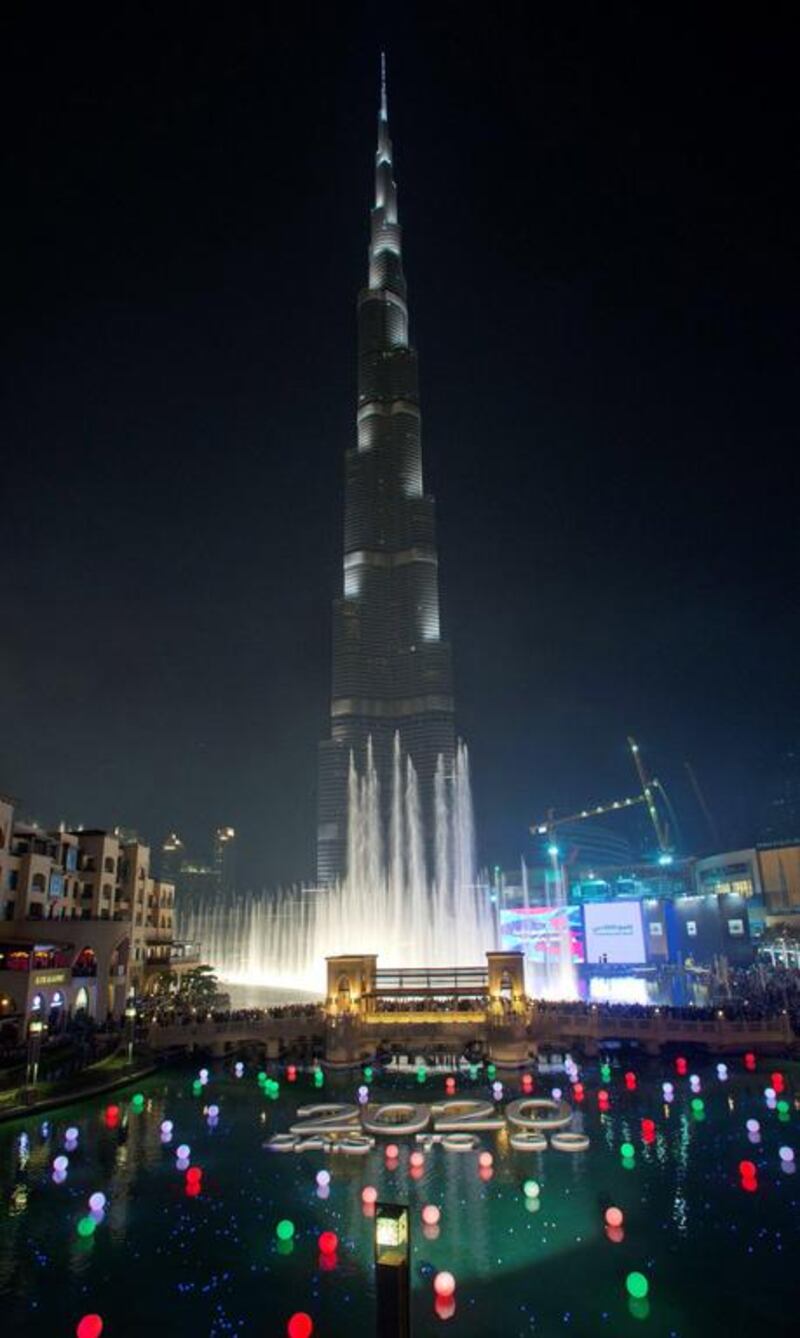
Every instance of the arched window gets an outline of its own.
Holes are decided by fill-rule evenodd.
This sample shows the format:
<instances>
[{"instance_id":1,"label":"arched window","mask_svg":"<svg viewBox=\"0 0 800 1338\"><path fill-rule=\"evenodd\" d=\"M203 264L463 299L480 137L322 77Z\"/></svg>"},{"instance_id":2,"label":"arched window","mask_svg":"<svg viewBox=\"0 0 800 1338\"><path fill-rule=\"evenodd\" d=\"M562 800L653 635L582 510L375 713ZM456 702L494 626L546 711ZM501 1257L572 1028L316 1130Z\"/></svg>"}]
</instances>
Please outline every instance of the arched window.
<instances>
[{"instance_id":1,"label":"arched window","mask_svg":"<svg viewBox=\"0 0 800 1338\"><path fill-rule=\"evenodd\" d=\"M32 882L32 891L43 894L46 889L46 882L45 875L41 873L37 873L33 875Z\"/></svg>"},{"instance_id":2,"label":"arched window","mask_svg":"<svg viewBox=\"0 0 800 1338\"><path fill-rule=\"evenodd\" d=\"M82 986L77 992L75 998L74 1009L76 1013L83 1011L87 1011L89 1002L88 991Z\"/></svg>"},{"instance_id":3,"label":"arched window","mask_svg":"<svg viewBox=\"0 0 800 1338\"><path fill-rule=\"evenodd\" d=\"M104 860L104 871L109 873L113 873L115 868L114 860L110 857L106 857Z\"/></svg>"},{"instance_id":4,"label":"arched window","mask_svg":"<svg viewBox=\"0 0 800 1338\"><path fill-rule=\"evenodd\" d=\"M38 993L33 996L31 1003L31 1012L41 1012L44 1000L42 994Z\"/></svg>"}]
</instances>

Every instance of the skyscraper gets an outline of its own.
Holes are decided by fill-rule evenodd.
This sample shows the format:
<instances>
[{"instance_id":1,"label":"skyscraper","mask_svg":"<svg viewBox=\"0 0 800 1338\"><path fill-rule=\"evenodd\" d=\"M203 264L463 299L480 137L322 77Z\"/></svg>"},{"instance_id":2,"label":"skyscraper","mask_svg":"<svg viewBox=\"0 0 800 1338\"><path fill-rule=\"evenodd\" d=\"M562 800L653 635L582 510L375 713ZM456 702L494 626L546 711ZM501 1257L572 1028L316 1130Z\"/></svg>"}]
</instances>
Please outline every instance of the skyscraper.
<instances>
[{"instance_id":1,"label":"skyscraper","mask_svg":"<svg viewBox=\"0 0 800 1338\"><path fill-rule=\"evenodd\" d=\"M358 295L358 391L356 444L346 455L343 593L335 600L333 614L333 663L330 738L321 743L319 761L317 875L322 883L344 874L346 861L348 769L351 751L360 770L370 736L384 802L389 794L392 744L396 732L417 770L424 819L429 817L433 798L433 778L439 754L449 772L455 750L450 645L441 639L434 499L424 493L416 351L409 345L409 323L387 105L385 65L382 59L374 206L371 211L368 284Z\"/></svg>"},{"instance_id":2,"label":"skyscraper","mask_svg":"<svg viewBox=\"0 0 800 1338\"><path fill-rule=\"evenodd\" d=\"M235 836L235 830L231 827L225 826L216 828L214 843L214 867L216 878L217 892L227 895L235 891L235 855L236 851Z\"/></svg>"}]
</instances>

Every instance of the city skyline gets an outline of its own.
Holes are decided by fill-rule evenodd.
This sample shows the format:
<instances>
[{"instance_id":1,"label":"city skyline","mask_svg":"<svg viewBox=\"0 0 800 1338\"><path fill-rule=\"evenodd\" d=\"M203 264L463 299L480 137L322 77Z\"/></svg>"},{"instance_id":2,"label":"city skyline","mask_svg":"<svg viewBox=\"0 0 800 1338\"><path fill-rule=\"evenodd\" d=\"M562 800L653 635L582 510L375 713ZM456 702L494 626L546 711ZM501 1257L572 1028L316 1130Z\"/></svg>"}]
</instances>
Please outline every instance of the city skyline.
<instances>
[{"instance_id":1,"label":"city skyline","mask_svg":"<svg viewBox=\"0 0 800 1338\"><path fill-rule=\"evenodd\" d=\"M513 41L515 17L479 36L447 12L432 20L410 13L388 34L357 13L286 27L277 42L267 22L229 18L211 38L164 20L158 38L116 16L62 33L69 60L39 52L22 19L11 26L9 50L21 53L10 88L21 108L8 156L13 237L4 433L12 462L3 555L13 600L1 695L5 786L46 822L134 823L155 848L172 825L194 849L222 814L236 826L244 882L258 886L314 874L315 744L324 732L330 656L325 631L339 560L340 460L350 440L353 375L351 293L361 273L367 156L364 128L380 43L388 43L426 414L426 485L438 498L448 637L454 644L459 731L471 742L482 859L508 863L529 847L527 824L551 805L567 811L629 789L625 734L634 732L680 809L689 849L704 844L704 823L682 771L690 759L727 844L778 794L768 780L797 745L792 609L798 552L783 459L790 440L793 340L789 298L795 270L786 181L783 54L768 33L695 22L691 44L650 16L616 15L581 32L555 17Z\"/></svg>"}]
</instances>

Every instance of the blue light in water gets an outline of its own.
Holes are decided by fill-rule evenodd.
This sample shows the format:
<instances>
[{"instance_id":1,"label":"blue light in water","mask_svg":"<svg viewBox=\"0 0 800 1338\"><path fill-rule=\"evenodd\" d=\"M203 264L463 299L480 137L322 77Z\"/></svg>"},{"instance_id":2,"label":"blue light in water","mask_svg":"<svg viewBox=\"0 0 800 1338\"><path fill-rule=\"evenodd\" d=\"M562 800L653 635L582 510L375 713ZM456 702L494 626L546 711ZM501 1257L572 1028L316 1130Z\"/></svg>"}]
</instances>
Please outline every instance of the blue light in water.
<instances>
[{"instance_id":1,"label":"blue light in water","mask_svg":"<svg viewBox=\"0 0 800 1338\"><path fill-rule=\"evenodd\" d=\"M558 857L560 852L558 845L552 844L548 846L547 853L552 857Z\"/></svg>"},{"instance_id":2,"label":"blue light in water","mask_svg":"<svg viewBox=\"0 0 800 1338\"><path fill-rule=\"evenodd\" d=\"M659 857L658 862L660 866L667 866L673 864L673 856L668 853L662 853Z\"/></svg>"}]
</instances>

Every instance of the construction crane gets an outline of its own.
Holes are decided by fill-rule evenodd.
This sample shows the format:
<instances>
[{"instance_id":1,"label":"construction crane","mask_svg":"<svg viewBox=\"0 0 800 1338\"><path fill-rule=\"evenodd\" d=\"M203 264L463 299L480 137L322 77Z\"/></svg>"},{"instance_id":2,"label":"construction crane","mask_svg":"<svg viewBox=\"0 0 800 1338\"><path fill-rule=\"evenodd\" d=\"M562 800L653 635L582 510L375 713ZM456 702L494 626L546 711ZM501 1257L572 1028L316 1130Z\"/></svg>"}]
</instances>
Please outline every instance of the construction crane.
<instances>
[{"instance_id":1,"label":"construction crane","mask_svg":"<svg viewBox=\"0 0 800 1338\"><path fill-rule=\"evenodd\" d=\"M628 742L642 788L639 794L597 805L563 817L555 818L555 809L550 809L546 818L532 825L530 831L536 835L551 836L561 826L633 807L645 803L654 828L659 849L659 862L663 864L671 863L673 855L668 824L662 821L655 803L654 793L658 792L672 811L664 789L657 779L649 776L642 760L638 745L629 735Z\"/></svg>"}]
</instances>

